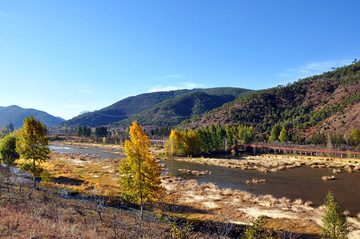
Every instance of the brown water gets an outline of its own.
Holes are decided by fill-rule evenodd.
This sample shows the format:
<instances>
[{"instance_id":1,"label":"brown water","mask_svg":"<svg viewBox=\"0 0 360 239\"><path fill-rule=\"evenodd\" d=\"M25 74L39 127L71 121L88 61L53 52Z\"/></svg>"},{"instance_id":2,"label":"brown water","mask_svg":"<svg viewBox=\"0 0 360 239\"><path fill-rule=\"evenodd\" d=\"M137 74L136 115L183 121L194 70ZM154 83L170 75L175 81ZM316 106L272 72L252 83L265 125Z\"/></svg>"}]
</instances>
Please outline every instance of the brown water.
<instances>
[{"instance_id":1,"label":"brown water","mask_svg":"<svg viewBox=\"0 0 360 239\"><path fill-rule=\"evenodd\" d=\"M261 195L270 194L278 198L286 197L292 200L301 199L304 201L312 201L316 207L322 204L328 191L333 191L337 201L340 202L344 209L349 210L353 216L360 211L360 173L351 173L344 171L335 175L337 179L330 181L323 181L321 177L327 175L332 175L332 169L320 168L313 168L305 166L293 169L289 169L272 173L263 173L253 170L244 170L215 166L168 160L162 161L170 171L170 175L179 176L185 179L196 179L200 184L210 182L215 184L222 188L228 188L241 190L250 192L256 195ZM122 156L101 152L104 151L111 151L106 149L92 148L82 149L84 148L60 147L56 147L52 146L52 149L61 153L72 153L79 152L83 154L98 155L102 158L120 158ZM208 170L212 172L212 175L198 176L187 175L179 172L178 169L186 169L202 171ZM246 180L251 180L252 178L261 179L265 179L266 183L252 184L246 184Z\"/></svg>"},{"instance_id":2,"label":"brown water","mask_svg":"<svg viewBox=\"0 0 360 239\"><path fill-rule=\"evenodd\" d=\"M172 161L162 161L170 170L170 174L187 178L194 178L200 183L212 182L222 188L228 188L241 190L250 192L256 195L261 195L270 194L278 198L285 197L294 200L299 198L305 201L312 201L316 207L323 204L326 195L329 190L333 192L338 202L353 215L360 212L360 173L354 173L344 172L336 174L336 180L328 181L324 181L320 178L325 175L332 175L332 169L317 169L305 166L293 169L289 169L272 173L263 173L253 170L244 170L192 163ZM202 171L208 170L212 172L212 175L198 176L191 176L178 172L179 168ZM246 184L246 180L251 180L252 178L261 179L265 179L266 183L252 184Z\"/></svg>"}]
</instances>

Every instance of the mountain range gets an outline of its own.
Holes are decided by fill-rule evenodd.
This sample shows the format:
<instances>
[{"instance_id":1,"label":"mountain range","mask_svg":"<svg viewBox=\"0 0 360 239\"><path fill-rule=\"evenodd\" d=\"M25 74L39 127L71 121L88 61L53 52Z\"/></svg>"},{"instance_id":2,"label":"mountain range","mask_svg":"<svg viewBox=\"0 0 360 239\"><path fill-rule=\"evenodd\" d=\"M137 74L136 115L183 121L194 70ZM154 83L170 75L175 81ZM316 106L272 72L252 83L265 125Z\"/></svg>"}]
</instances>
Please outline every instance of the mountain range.
<instances>
[{"instance_id":1,"label":"mountain range","mask_svg":"<svg viewBox=\"0 0 360 239\"><path fill-rule=\"evenodd\" d=\"M164 126L168 126L172 127L180 123L182 120L191 118L193 116L200 115L205 112L211 110L235 99L251 91L246 89L225 87L223 88L197 89L187 90L180 90L159 92L147 93L134 96L128 97L102 109L93 112L89 112L78 116L65 122L64 125L73 127L78 125L95 127L96 126L112 124L126 126L130 125L133 120L137 120L141 125Z\"/></svg>"},{"instance_id":2,"label":"mountain range","mask_svg":"<svg viewBox=\"0 0 360 239\"><path fill-rule=\"evenodd\" d=\"M52 127L60 125L61 123L65 121L65 120L59 117L56 117L49 114L43 111L38 110L34 109L25 109L15 105L11 105L13 106L3 107L0 106L0 128L4 127L6 124L11 123L14 125L14 128L21 128L23 124L23 120L27 117L32 115L35 118L39 120L43 123L48 127Z\"/></svg>"},{"instance_id":3,"label":"mountain range","mask_svg":"<svg viewBox=\"0 0 360 239\"><path fill-rule=\"evenodd\" d=\"M32 109L24 109L17 106L0 107L0 128L9 123L14 124L15 128L21 127L24 117L31 115L40 120L49 127L60 125L74 127L79 125L92 127L104 125L128 127L134 119L141 125L155 127L177 127L185 129L193 129L213 124L228 125L242 125L253 126L259 134L269 134L274 125L284 126L293 133L299 133L306 136L315 131L322 132L336 132L348 135L354 127L360 129L360 62L355 61L350 65L338 68L332 71L302 79L290 84L262 90L254 91L246 89L226 87L203 89L181 90L147 93L125 98L105 108L92 112L87 112L67 121L50 115L45 112Z\"/></svg>"}]
</instances>

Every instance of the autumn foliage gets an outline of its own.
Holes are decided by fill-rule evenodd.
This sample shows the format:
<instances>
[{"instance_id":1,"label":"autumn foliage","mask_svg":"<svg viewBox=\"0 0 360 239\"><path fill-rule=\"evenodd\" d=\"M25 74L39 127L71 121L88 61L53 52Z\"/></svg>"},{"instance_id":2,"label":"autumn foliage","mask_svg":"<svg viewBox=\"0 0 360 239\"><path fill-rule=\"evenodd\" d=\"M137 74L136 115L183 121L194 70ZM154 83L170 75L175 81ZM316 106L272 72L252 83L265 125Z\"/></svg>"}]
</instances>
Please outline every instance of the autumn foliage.
<instances>
[{"instance_id":1,"label":"autumn foliage","mask_svg":"<svg viewBox=\"0 0 360 239\"><path fill-rule=\"evenodd\" d=\"M173 156L177 155L182 156L195 156L200 154L201 152L201 143L200 138L198 133L194 131L184 131L172 130L168 141L165 146L166 151L168 155L172 155Z\"/></svg>"},{"instance_id":2,"label":"autumn foliage","mask_svg":"<svg viewBox=\"0 0 360 239\"><path fill-rule=\"evenodd\" d=\"M151 157L149 150L150 142L145 132L142 131L142 127L138 125L135 120L130 128L130 140L125 140L125 148L124 150L127 157L126 159L121 161L119 165L120 180L118 181L122 191L122 195L125 199L138 204L142 207L143 203L154 200L160 196L161 189L160 182L161 184L160 177L161 171L160 166L156 164L155 159Z\"/></svg>"}]
</instances>

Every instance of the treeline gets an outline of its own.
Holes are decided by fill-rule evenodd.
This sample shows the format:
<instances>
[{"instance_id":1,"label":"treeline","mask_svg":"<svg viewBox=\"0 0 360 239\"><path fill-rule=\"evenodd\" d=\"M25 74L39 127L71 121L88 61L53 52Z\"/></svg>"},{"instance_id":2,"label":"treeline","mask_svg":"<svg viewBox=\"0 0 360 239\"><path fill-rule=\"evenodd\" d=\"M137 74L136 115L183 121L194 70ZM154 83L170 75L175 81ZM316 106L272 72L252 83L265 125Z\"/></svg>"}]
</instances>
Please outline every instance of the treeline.
<instances>
[{"instance_id":1,"label":"treeline","mask_svg":"<svg viewBox=\"0 0 360 239\"><path fill-rule=\"evenodd\" d=\"M248 144L252 142L255 138L255 131L253 127L249 127L241 125L237 127L233 126L231 127L228 125L224 128L219 124L215 125L210 125L210 127L207 126L193 130L181 131L176 129L171 131L169 139L165 146L167 154L175 156L195 156L204 153L206 154L227 151L234 148L238 143Z\"/></svg>"},{"instance_id":2,"label":"treeline","mask_svg":"<svg viewBox=\"0 0 360 239\"><path fill-rule=\"evenodd\" d=\"M360 129L353 129L349 135L345 135L335 132L328 133L315 131L307 138L302 137L300 133L289 128L285 125L275 124L272 128L270 134L261 133L256 135L254 127L250 126L239 125L238 127L226 125L225 127L221 127L220 124L214 125L206 126L193 130L171 130L170 136L165 146L165 149L168 155L177 156L194 156L202 154L208 154L222 152L228 152L236 149L237 144L249 144L255 141L257 142L272 143L276 142L298 144L308 144L328 146L330 144L335 146L350 145L354 147L360 147Z\"/></svg>"},{"instance_id":3,"label":"treeline","mask_svg":"<svg viewBox=\"0 0 360 239\"><path fill-rule=\"evenodd\" d=\"M325 146L330 143L336 146L347 145L351 146L356 147L360 146L360 129L353 129L349 135L343 134L336 132L328 132L330 133L315 131L310 134L308 138L303 137L298 130L294 130L284 123L282 126L279 124L275 124L272 128L270 134L268 135L261 133L256 137L256 141L261 142L273 143L274 142L286 143L299 144L306 144L321 145Z\"/></svg>"},{"instance_id":4,"label":"treeline","mask_svg":"<svg viewBox=\"0 0 360 239\"><path fill-rule=\"evenodd\" d=\"M76 129L77 134L78 136L89 137L91 136L92 131L90 125L89 127L83 126L78 126ZM106 137L108 135L108 131L106 127L104 126L100 126L95 128L94 135L96 137Z\"/></svg>"},{"instance_id":5,"label":"treeline","mask_svg":"<svg viewBox=\"0 0 360 239\"><path fill-rule=\"evenodd\" d=\"M168 127L158 127L150 131L150 135L153 136L167 136L165 137L169 136L170 132L171 134L171 129Z\"/></svg>"},{"instance_id":6,"label":"treeline","mask_svg":"<svg viewBox=\"0 0 360 239\"><path fill-rule=\"evenodd\" d=\"M333 132L333 133L326 134L323 132L313 132L310 137L309 139L309 143L317 145L326 145L330 143L337 146L344 145L350 145L354 147L359 147L360 145L360 130L358 129L353 129L349 135L344 135L340 133Z\"/></svg>"}]
</instances>

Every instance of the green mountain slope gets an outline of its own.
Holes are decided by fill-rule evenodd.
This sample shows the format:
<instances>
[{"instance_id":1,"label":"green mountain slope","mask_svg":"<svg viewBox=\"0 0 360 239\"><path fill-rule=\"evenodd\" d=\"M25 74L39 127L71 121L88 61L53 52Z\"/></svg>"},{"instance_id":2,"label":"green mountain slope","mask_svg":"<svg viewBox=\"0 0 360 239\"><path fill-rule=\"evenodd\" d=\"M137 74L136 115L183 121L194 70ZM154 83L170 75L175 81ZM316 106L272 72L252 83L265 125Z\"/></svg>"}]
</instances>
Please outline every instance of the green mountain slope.
<instances>
[{"instance_id":1,"label":"green mountain slope","mask_svg":"<svg viewBox=\"0 0 360 239\"><path fill-rule=\"evenodd\" d=\"M219 123L223 126L227 124L234 125L241 125L255 126L257 133L270 133L272 126L276 124L284 125L290 130L305 135L315 130L330 132L338 132L347 134L354 128L360 128L360 61L351 65L339 68L333 71L300 80L291 84L284 86L253 92L221 107L205 114L201 117L193 118L182 123L182 128L197 128L206 125L215 124Z\"/></svg>"},{"instance_id":2,"label":"green mountain slope","mask_svg":"<svg viewBox=\"0 0 360 239\"><path fill-rule=\"evenodd\" d=\"M52 127L60 125L61 123L65 121L65 120L59 117L55 117L45 112L34 109L25 109L15 105L11 106L5 107L0 107L0 128L4 127L7 123L12 123L16 129L22 127L24 118L32 115L43 123L48 127Z\"/></svg>"},{"instance_id":3,"label":"green mountain slope","mask_svg":"<svg viewBox=\"0 0 360 239\"><path fill-rule=\"evenodd\" d=\"M168 127L172 127L191 117L198 116L208 111L221 106L226 103L234 100L239 97L244 95L252 91L246 89L225 87L223 88L217 88L203 89L187 93L162 102L156 105L150 109L129 118L118 123L118 125L126 126L130 125L133 120L137 120L139 124L145 126Z\"/></svg>"},{"instance_id":4,"label":"green mountain slope","mask_svg":"<svg viewBox=\"0 0 360 239\"><path fill-rule=\"evenodd\" d=\"M142 94L135 96L128 97L113 104L105 108L101 109L97 111L85 113L71 119L64 123L65 126L74 126L79 125L96 127L94 126L107 125L125 119L133 115L144 111L165 100L193 91L194 90L175 90L177 91L160 92L148 93Z\"/></svg>"}]
</instances>

